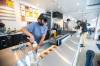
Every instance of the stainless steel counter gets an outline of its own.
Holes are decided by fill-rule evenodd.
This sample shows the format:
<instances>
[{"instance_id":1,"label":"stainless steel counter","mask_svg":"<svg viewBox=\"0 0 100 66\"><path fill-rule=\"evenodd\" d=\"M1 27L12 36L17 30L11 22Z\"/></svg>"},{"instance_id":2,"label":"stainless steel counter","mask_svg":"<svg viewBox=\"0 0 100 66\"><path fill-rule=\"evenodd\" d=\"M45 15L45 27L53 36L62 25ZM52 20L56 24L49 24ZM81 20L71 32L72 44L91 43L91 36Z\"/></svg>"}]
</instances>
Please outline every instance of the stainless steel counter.
<instances>
[{"instance_id":1,"label":"stainless steel counter","mask_svg":"<svg viewBox=\"0 0 100 66\"><path fill-rule=\"evenodd\" d=\"M58 47L55 51L50 54L43 59L41 60L40 61L38 65L39 66L77 66L76 63L77 63L77 59L79 51L79 42L78 44L79 40L79 37L75 37L77 36L75 35L71 36L69 38L67 37L62 40L62 45ZM74 41L75 38L76 41Z\"/></svg>"},{"instance_id":2,"label":"stainless steel counter","mask_svg":"<svg viewBox=\"0 0 100 66\"><path fill-rule=\"evenodd\" d=\"M77 38L74 34L73 36L65 37L63 35L64 39L62 39L62 45L60 46L50 54L42 59L40 61L38 64L40 66L52 66L50 65L55 66L73 66L73 63L74 65L76 59L75 58L77 54L78 46L79 38ZM15 47L5 48L7 49L0 50L0 66L32 66L31 63L31 62L35 62L31 59L33 59L33 56L31 51L32 51L31 47L26 47L22 45L26 45L28 43L24 43L24 44L13 46ZM42 48L42 51L46 49L47 48L46 44L44 47L40 48L40 51ZM75 38L75 42L74 40ZM18 47L20 48L17 48ZM16 48L18 49L15 49Z\"/></svg>"}]
</instances>

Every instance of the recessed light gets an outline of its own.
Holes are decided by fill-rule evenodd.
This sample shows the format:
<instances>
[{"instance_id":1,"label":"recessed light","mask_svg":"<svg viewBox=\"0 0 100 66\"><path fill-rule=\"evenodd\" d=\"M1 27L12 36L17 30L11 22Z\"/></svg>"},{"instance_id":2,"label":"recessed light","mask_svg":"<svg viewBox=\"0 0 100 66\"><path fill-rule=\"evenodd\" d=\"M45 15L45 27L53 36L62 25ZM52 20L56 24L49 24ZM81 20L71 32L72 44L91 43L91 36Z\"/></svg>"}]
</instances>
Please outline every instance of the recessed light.
<instances>
[{"instance_id":1,"label":"recessed light","mask_svg":"<svg viewBox=\"0 0 100 66\"><path fill-rule=\"evenodd\" d=\"M79 6L81 4L79 2L75 5Z\"/></svg>"}]
</instances>

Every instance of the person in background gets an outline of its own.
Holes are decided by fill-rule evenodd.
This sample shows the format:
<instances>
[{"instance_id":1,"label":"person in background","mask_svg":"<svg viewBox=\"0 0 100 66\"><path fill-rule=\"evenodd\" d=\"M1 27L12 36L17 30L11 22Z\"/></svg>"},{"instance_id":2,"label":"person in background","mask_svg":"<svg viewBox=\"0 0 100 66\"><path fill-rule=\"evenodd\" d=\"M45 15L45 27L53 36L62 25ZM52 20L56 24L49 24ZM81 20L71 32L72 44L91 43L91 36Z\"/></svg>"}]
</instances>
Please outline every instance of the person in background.
<instances>
[{"instance_id":1,"label":"person in background","mask_svg":"<svg viewBox=\"0 0 100 66\"><path fill-rule=\"evenodd\" d=\"M70 19L68 22L69 22L68 25L68 30L70 31L74 31L74 28L76 25L75 21Z\"/></svg>"},{"instance_id":2,"label":"person in background","mask_svg":"<svg viewBox=\"0 0 100 66\"><path fill-rule=\"evenodd\" d=\"M83 47L87 46L88 42L88 37L87 39L88 35L87 28L87 23L80 20L77 21L78 26L77 29L78 27L81 31L80 36L81 34L80 39L81 47Z\"/></svg>"},{"instance_id":3,"label":"person in background","mask_svg":"<svg viewBox=\"0 0 100 66\"><path fill-rule=\"evenodd\" d=\"M47 18L45 14L40 14L40 15L37 20L37 22L33 22L26 27L22 28L21 31L28 36L30 37L27 39L31 40L29 41L34 44L34 41L36 41L38 45L35 50L41 47L44 43L44 41L47 31L48 27L47 29Z\"/></svg>"},{"instance_id":4,"label":"person in background","mask_svg":"<svg viewBox=\"0 0 100 66\"><path fill-rule=\"evenodd\" d=\"M0 19L0 32L3 33L5 32L3 31L6 31L5 25Z\"/></svg>"},{"instance_id":5,"label":"person in background","mask_svg":"<svg viewBox=\"0 0 100 66\"><path fill-rule=\"evenodd\" d=\"M5 26L5 24L0 22L0 28L6 27Z\"/></svg>"},{"instance_id":6,"label":"person in background","mask_svg":"<svg viewBox=\"0 0 100 66\"><path fill-rule=\"evenodd\" d=\"M69 31L69 26L68 26L70 21L72 21L68 18L65 23L65 28L64 29L68 31Z\"/></svg>"}]
</instances>

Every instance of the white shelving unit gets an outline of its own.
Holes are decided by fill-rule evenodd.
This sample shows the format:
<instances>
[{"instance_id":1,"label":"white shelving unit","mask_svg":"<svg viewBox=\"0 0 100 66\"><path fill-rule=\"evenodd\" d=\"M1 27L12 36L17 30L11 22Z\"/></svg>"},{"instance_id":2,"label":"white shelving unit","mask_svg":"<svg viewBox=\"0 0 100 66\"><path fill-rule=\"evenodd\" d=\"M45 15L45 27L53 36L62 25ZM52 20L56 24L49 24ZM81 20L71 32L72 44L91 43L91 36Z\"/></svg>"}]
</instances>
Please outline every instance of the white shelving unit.
<instances>
[{"instance_id":1,"label":"white shelving unit","mask_svg":"<svg viewBox=\"0 0 100 66\"><path fill-rule=\"evenodd\" d=\"M16 18L14 8L12 8L4 6L0 6L0 19L1 21L5 20L12 21L16 21Z\"/></svg>"}]
</instances>

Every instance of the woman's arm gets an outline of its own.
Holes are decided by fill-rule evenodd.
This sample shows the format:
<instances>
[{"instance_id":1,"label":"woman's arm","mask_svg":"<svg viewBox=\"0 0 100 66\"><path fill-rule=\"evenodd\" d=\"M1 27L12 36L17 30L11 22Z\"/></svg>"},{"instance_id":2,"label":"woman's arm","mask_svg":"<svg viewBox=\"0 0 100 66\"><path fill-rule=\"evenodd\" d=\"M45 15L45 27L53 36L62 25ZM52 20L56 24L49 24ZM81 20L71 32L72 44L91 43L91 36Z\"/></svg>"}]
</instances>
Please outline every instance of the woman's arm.
<instances>
[{"instance_id":1,"label":"woman's arm","mask_svg":"<svg viewBox=\"0 0 100 66\"><path fill-rule=\"evenodd\" d=\"M40 40L39 46L43 46L45 37L45 35L43 35Z\"/></svg>"},{"instance_id":2,"label":"woman's arm","mask_svg":"<svg viewBox=\"0 0 100 66\"><path fill-rule=\"evenodd\" d=\"M21 31L22 32L26 35L30 37L27 38L29 39L31 43L34 43L34 35L31 35L33 34L26 29L27 28L22 28Z\"/></svg>"}]
</instances>

